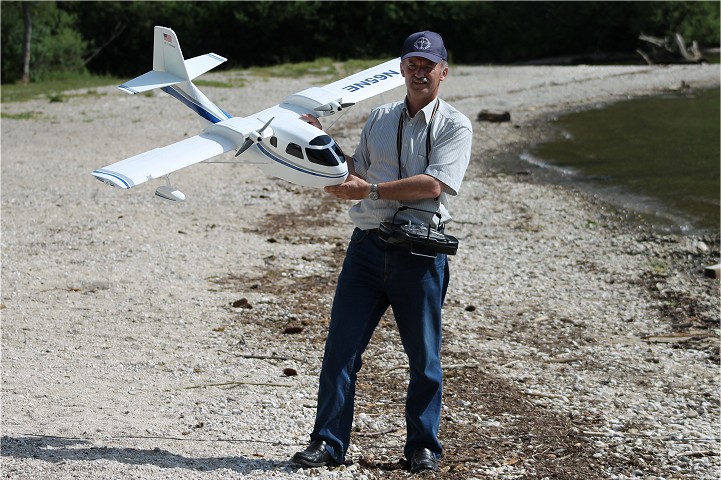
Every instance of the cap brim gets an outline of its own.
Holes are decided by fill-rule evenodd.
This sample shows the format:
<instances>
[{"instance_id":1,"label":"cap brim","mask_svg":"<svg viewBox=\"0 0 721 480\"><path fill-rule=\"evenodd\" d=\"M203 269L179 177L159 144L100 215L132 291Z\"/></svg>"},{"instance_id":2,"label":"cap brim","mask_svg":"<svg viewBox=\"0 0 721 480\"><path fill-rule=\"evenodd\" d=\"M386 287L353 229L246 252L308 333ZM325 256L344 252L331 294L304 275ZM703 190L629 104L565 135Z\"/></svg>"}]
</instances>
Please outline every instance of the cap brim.
<instances>
[{"instance_id":1,"label":"cap brim","mask_svg":"<svg viewBox=\"0 0 721 480\"><path fill-rule=\"evenodd\" d=\"M422 52L411 52L406 54L401 57L401 60L412 57L419 57L427 59L432 61L435 63L439 63L446 60L441 57L435 54Z\"/></svg>"}]
</instances>

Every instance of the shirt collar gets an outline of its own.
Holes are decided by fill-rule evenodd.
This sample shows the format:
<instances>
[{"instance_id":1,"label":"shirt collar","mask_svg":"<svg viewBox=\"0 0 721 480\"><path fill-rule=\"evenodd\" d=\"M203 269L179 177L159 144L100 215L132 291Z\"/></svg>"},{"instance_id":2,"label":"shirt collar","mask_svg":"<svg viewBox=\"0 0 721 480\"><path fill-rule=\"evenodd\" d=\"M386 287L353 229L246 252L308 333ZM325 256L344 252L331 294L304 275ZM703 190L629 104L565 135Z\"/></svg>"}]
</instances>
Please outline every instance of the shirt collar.
<instances>
[{"instance_id":1,"label":"shirt collar","mask_svg":"<svg viewBox=\"0 0 721 480\"><path fill-rule=\"evenodd\" d=\"M420 109L418 113L423 112L423 116L427 124L431 117L436 104L438 101L438 97L434 98L434 99L421 109ZM405 115L408 115L407 100L405 98L403 106L403 111Z\"/></svg>"}]
</instances>

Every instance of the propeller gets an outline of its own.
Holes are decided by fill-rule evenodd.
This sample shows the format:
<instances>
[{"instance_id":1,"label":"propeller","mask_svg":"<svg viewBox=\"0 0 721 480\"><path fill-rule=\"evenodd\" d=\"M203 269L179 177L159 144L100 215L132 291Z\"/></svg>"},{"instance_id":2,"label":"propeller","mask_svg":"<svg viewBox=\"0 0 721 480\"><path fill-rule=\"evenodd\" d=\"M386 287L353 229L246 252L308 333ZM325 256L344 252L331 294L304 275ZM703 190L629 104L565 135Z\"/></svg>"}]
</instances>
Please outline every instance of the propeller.
<instances>
[{"instance_id":1,"label":"propeller","mask_svg":"<svg viewBox=\"0 0 721 480\"><path fill-rule=\"evenodd\" d=\"M255 143L263 141L263 132L270 124L273 121L274 117L273 117L265 123L261 129L252 132L246 137L245 141L234 156L237 157L249 148Z\"/></svg>"},{"instance_id":2,"label":"propeller","mask_svg":"<svg viewBox=\"0 0 721 480\"><path fill-rule=\"evenodd\" d=\"M351 102L347 103L339 103L338 101L334 101L314 108L315 111L324 112L333 112L340 111L344 108L349 108L355 104Z\"/></svg>"}]
</instances>

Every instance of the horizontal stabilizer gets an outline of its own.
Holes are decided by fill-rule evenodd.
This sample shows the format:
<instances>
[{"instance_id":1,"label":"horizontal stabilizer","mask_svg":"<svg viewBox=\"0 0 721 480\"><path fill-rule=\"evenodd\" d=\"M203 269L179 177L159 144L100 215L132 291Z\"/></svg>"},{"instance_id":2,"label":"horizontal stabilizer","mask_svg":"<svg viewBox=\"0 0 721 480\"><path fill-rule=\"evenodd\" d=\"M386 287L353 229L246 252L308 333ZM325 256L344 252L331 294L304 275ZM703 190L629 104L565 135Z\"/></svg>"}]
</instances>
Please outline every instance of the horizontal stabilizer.
<instances>
[{"instance_id":1,"label":"horizontal stabilizer","mask_svg":"<svg viewBox=\"0 0 721 480\"><path fill-rule=\"evenodd\" d=\"M150 71L119 86L118 88L131 94L136 94L151 90L156 88L160 88L176 84L184 81L183 79L166 72Z\"/></svg>"},{"instance_id":2,"label":"horizontal stabilizer","mask_svg":"<svg viewBox=\"0 0 721 480\"><path fill-rule=\"evenodd\" d=\"M186 60L185 59L185 64L189 78L191 80L214 68L227 60L226 58L213 53L209 53L204 55L199 56Z\"/></svg>"}]
</instances>

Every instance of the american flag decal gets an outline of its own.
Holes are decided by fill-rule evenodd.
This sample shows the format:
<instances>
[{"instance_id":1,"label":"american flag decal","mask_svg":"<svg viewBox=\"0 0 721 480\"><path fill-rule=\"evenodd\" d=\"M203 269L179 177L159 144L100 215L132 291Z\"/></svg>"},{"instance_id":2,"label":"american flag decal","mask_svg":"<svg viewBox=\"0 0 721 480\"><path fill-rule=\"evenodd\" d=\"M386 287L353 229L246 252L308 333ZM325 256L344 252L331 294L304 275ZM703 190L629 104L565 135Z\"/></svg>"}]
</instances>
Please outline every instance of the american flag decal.
<instances>
[{"instance_id":1,"label":"american flag decal","mask_svg":"<svg viewBox=\"0 0 721 480\"><path fill-rule=\"evenodd\" d=\"M172 36L166 33L163 34L164 41L171 43L172 43Z\"/></svg>"}]
</instances>

